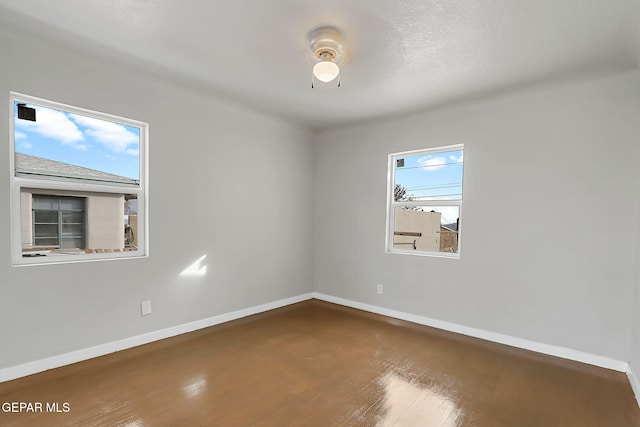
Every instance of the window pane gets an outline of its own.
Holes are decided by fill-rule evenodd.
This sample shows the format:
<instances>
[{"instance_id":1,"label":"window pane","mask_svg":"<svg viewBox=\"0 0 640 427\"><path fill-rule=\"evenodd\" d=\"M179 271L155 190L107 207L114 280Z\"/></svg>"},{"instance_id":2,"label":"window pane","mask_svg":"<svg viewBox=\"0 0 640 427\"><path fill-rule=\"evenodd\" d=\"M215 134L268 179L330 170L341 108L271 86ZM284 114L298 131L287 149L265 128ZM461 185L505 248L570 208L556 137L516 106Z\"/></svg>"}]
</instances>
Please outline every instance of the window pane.
<instances>
[{"instance_id":1,"label":"window pane","mask_svg":"<svg viewBox=\"0 0 640 427\"><path fill-rule=\"evenodd\" d=\"M34 242L37 247L59 247L64 249L73 248L84 248L85 236L84 232L85 228L85 213L83 212L85 203L85 198L62 196L54 196L32 195L32 202L33 206L57 207L70 209L66 211L58 210L34 210L33 218L35 222L33 226L34 236ZM29 250L29 245L22 244L25 250ZM62 224L58 223L61 219Z\"/></svg>"},{"instance_id":2,"label":"window pane","mask_svg":"<svg viewBox=\"0 0 640 427\"><path fill-rule=\"evenodd\" d=\"M63 249L70 249L75 248L80 249L84 249L84 239L80 238L62 238L60 247Z\"/></svg>"},{"instance_id":3,"label":"window pane","mask_svg":"<svg viewBox=\"0 0 640 427\"><path fill-rule=\"evenodd\" d=\"M41 237L58 237L58 224L35 224L34 228L35 232L35 238L37 239Z\"/></svg>"},{"instance_id":4,"label":"window pane","mask_svg":"<svg viewBox=\"0 0 640 427\"><path fill-rule=\"evenodd\" d=\"M82 182L125 185L139 187L140 173L140 161L141 129L137 127L20 101L16 99L14 103L15 176ZM18 103L35 110L35 120L20 118L18 114Z\"/></svg>"},{"instance_id":5,"label":"window pane","mask_svg":"<svg viewBox=\"0 0 640 427\"><path fill-rule=\"evenodd\" d=\"M459 206L430 206L408 207L397 206L394 211L393 247L397 249L416 250L421 251L458 253Z\"/></svg>"},{"instance_id":6,"label":"window pane","mask_svg":"<svg viewBox=\"0 0 640 427\"><path fill-rule=\"evenodd\" d=\"M42 223L57 224L58 220L58 212L49 210L34 210L35 223Z\"/></svg>"},{"instance_id":7,"label":"window pane","mask_svg":"<svg viewBox=\"0 0 640 427\"><path fill-rule=\"evenodd\" d=\"M35 241L35 246L58 247L58 239L56 238L36 238Z\"/></svg>"},{"instance_id":8,"label":"window pane","mask_svg":"<svg viewBox=\"0 0 640 427\"><path fill-rule=\"evenodd\" d=\"M62 236L63 238L72 237L77 237L81 238L83 236L84 226L83 224L63 224L62 227Z\"/></svg>"},{"instance_id":9,"label":"window pane","mask_svg":"<svg viewBox=\"0 0 640 427\"><path fill-rule=\"evenodd\" d=\"M60 200L60 209L64 211L73 211L71 210L80 211L84 210L84 198L61 197Z\"/></svg>"},{"instance_id":10,"label":"window pane","mask_svg":"<svg viewBox=\"0 0 640 427\"><path fill-rule=\"evenodd\" d=\"M58 211L59 207L58 197L38 196L33 198L33 209L42 210L53 210Z\"/></svg>"},{"instance_id":11,"label":"window pane","mask_svg":"<svg viewBox=\"0 0 640 427\"><path fill-rule=\"evenodd\" d=\"M62 220L63 224L80 223L80 224L84 222L84 212L62 212Z\"/></svg>"},{"instance_id":12,"label":"window pane","mask_svg":"<svg viewBox=\"0 0 640 427\"><path fill-rule=\"evenodd\" d=\"M396 158L393 166L395 179L394 186L394 201L409 200L417 201L424 200L462 200L463 154L462 150L427 154L421 154Z\"/></svg>"}]
</instances>

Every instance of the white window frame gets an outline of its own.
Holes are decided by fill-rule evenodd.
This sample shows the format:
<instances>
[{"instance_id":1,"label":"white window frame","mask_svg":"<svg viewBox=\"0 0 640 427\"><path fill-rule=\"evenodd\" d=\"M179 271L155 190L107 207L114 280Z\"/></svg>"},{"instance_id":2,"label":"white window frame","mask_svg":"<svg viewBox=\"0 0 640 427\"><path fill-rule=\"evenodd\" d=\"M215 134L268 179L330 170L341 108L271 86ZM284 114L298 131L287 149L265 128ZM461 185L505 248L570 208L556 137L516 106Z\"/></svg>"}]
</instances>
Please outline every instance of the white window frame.
<instances>
[{"instance_id":1,"label":"white window frame","mask_svg":"<svg viewBox=\"0 0 640 427\"><path fill-rule=\"evenodd\" d=\"M423 149L392 153L388 155L387 194L387 204L385 249L387 253L405 254L423 256L448 258L459 259L461 255L462 231L463 218L462 215L463 210L462 207L464 195L464 182L462 183L463 193L460 200L433 199L416 201L394 201L395 177L395 169L396 159L412 156L421 155L430 155L444 152L457 151L464 151L464 143L454 145ZM405 249L394 247L394 243L395 207L420 207L422 206L457 206L459 210L458 243L458 249L456 253L446 252ZM464 163L463 165L463 181L464 179Z\"/></svg>"},{"instance_id":2,"label":"white window frame","mask_svg":"<svg viewBox=\"0 0 640 427\"><path fill-rule=\"evenodd\" d=\"M47 265L52 264L143 258L149 256L148 219L148 123L73 106L11 91L9 98L10 110L9 139L10 184L11 234L11 266ZM85 182L81 183L25 177L16 177L15 168L15 135L14 112L15 101L59 110L92 118L109 121L135 127L140 128L139 165L139 187L96 184ZM138 201L138 234L136 238L138 245L137 250L105 253L96 253L76 255L58 255L50 257L23 257L21 211L21 193L23 189L34 190L50 190L65 195L71 193L90 193L135 194Z\"/></svg>"}]
</instances>

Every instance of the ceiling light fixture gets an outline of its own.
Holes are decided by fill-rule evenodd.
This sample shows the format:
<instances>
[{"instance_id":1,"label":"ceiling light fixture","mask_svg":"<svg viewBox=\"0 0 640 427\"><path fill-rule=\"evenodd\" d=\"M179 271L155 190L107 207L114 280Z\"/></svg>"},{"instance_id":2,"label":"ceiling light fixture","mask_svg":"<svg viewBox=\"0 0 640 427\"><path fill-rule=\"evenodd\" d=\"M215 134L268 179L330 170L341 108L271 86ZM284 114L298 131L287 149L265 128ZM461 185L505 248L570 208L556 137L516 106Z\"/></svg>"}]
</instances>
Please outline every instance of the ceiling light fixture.
<instances>
[{"instance_id":1,"label":"ceiling light fixture","mask_svg":"<svg viewBox=\"0 0 640 427\"><path fill-rule=\"evenodd\" d=\"M317 61L313 68L312 79L312 89L314 86L314 78L322 82L330 82L338 78L337 85L340 88L340 65L342 65L344 58L343 54L342 35L340 31L336 28L331 26L323 26L312 30L309 34L310 47Z\"/></svg>"}]
</instances>

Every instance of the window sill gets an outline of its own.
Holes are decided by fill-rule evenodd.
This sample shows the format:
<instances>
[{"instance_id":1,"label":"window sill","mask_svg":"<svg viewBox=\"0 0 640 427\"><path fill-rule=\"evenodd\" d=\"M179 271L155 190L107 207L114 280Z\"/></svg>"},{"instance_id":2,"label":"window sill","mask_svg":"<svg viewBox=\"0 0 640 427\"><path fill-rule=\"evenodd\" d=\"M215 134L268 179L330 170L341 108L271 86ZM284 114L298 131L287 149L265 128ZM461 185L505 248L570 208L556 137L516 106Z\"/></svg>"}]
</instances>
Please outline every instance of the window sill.
<instances>
[{"instance_id":1,"label":"window sill","mask_svg":"<svg viewBox=\"0 0 640 427\"><path fill-rule=\"evenodd\" d=\"M387 249L385 252L390 254L407 255L425 257L445 258L452 259L460 259L460 253L433 252L419 251L415 251L413 250L409 251L405 251L396 249L392 250Z\"/></svg>"},{"instance_id":2,"label":"window sill","mask_svg":"<svg viewBox=\"0 0 640 427\"><path fill-rule=\"evenodd\" d=\"M148 258L148 254L138 253L131 251L130 252L114 253L105 253L78 255L57 254L26 257L21 258L12 262L12 267L21 267L64 264L107 261L135 259Z\"/></svg>"}]
</instances>

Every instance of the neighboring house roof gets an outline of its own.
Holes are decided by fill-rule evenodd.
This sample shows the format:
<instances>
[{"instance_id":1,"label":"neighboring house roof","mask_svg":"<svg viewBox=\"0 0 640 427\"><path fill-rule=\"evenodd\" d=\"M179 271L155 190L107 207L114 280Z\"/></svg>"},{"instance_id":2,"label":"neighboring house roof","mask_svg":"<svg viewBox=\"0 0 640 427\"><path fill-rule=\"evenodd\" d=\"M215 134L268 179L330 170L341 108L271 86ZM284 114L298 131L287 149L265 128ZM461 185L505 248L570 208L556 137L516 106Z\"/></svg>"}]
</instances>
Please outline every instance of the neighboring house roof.
<instances>
[{"instance_id":1,"label":"neighboring house roof","mask_svg":"<svg viewBox=\"0 0 640 427\"><path fill-rule=\"evenodd\" d=\"M126 177L112 174L104 172L43 158L15 152L15 166L16 176L29 177L45 177L51 179L80 182L84 182L138 186L139 181Z\"/></svg>"},{"instance_id":2,"label":"neighboring house roof","mask_svg":"<svg viewBox=\"0 0 640 427\"><path fill-rule=\"evenodd\" d=\"M442 225L442 228L444 228L450 231L457 232L457 223L453 223L449 224L446 224Z\"/></svg>"}]
</instances>

